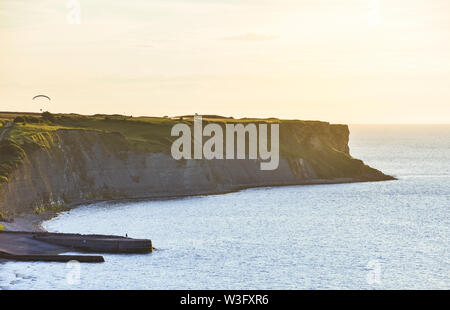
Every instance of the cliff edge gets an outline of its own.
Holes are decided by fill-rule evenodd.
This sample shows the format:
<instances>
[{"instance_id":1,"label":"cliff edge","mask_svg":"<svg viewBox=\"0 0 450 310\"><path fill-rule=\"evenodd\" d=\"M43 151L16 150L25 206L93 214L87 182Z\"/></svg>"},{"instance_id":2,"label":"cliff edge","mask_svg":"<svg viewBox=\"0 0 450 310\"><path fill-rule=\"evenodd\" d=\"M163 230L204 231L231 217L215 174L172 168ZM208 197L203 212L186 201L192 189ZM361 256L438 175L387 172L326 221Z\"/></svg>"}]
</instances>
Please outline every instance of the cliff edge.
<instances>
[{"instance_id":1,"label":"cliff edge","mask_svg":"<svg viewBox=\"0 0 450 310\"><path fill-rule=\"evenodd\" d=\"M164 118L111 116L103 115L88 116L74 115L23 115L11 114L11 120L3 119L4 126L0 128L1 137L0 144L0 214L4 217L12 217L17 213L37 212L70 204L88 203L99 200L138 199L219 193L237 190L248 187L392 180L392 178L354 158L350 155L348 146L349 134L348 126L330 124L326 122L266 119L251 119L257 123L279 122L280 142L280 160L277 170L260 170L259 160L174 160L170 153L171 143L177 138L170 135L173 124L183 122L192 127L192 117ZM226 123L248 122L249 119L236 120L231 118L205 117L205 122Z\"/></svg>"}]
</instances>

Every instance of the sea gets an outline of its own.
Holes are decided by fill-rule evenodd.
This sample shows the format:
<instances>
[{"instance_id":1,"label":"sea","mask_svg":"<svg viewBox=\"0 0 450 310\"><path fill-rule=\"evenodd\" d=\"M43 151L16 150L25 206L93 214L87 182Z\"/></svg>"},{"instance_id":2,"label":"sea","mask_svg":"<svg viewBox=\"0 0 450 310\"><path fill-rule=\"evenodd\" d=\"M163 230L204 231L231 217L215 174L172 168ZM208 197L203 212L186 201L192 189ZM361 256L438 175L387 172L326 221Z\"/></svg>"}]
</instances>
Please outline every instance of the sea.
<instances>
[{"instance_id":1,"label":"sea","mask_svg":"<svg viewBox=\"0 0 450 310\"><path fill-rule=\"evenodd\" d=\"M61 214L43 224L46 229L53 232L65 232L111 234L152 239L155 249L152 254L137 255L106 254L104 264L30 262L0 262L0 289L249 289L361 289L368 290L391 289L450 289L450 125L352 125L350 139L351 155L380 170L397 178L393 181L324 185L273 187L250 189L226 194L141 202L113 203L107 202L83 206Z\"/></svg>"}]
</instances>

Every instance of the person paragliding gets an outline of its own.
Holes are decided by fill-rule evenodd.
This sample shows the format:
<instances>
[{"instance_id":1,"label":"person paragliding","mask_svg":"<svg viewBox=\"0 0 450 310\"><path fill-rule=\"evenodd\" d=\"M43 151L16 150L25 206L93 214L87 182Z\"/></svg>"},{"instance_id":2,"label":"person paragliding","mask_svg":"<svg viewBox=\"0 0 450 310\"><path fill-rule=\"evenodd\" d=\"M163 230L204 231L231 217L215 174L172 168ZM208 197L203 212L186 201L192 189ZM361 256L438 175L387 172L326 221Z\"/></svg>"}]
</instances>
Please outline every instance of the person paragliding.
<instances>
[{"instance_id":1,"label":"person paragliding","mask_svg":"<svg viewBox=\"0 0 450 310\"><path fill-rule=\"evenodd\" d=\"M44 103L47 103L51 101L51 98L49 96L45 95L37 95L33 97L32 100L35 101L39 102L41 105L40 111L43 112L43 109Z\"/></svg>"}]
</instances>

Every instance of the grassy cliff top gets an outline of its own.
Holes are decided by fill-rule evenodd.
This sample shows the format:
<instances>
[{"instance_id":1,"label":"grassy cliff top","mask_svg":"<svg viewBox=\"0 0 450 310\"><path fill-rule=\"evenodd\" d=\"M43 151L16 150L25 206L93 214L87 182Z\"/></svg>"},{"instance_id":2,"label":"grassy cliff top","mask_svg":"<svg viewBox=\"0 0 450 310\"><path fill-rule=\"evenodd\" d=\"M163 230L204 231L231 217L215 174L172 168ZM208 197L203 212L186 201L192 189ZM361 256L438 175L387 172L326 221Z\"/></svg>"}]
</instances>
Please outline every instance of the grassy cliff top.
<instances>
[{"instance_id":1,"label":"grassy cliff top","mask_svg":"<svg viewBox=\"0 0 450 310\"><path fill-rule=\"evenodd\" d=\"M100 115L100 114L89 116L74 114L27 113L7 112L0 112L0 136L4 130L3 140L8 140L19 145L35 142L35 138L43 134L63 129L72 130L89 130L102 132L119 133L124 136L127 140L144 144L150 147L149 151L161 151L177 137L171 137L170 133L171 129L175 124L182 123L192 125L194 115L189 115L173 117L135 117L120 115ZM221 124L232 123L279 123L282 125L294 124L299 125L329 126L327 122L291 120L281 120L274 118L263 119L257 118L248 118L236 119L229 117L225 117L214 115L207 115L203 116L203 123L213 122Z\"/></svg>"},{"instance_id":2,"label":"grassy cliff top","mask_svg":"<svg viewBox=\"0 0 450 310\"><path fill-rule=\"evenodd\" d=\"M158 153L169 153L172 142L177 138L170 135L172 127L181 122L192 126L194 115L189 115L170 117L135 117L120 115L104 115L100 114L89 116L75 114L25 113L0 112L0 182L7 182L11 172L23 162L24 158L34 150L39 149L48 149L55 144L58 138L58 132L69 130L104 133L115 133L126 139L131 148ZM311 121L250 118L237 119L213 115L203 115L204 124L211 122L222 124L233 123L280 123L280 154L288 159L302 158L308 160L314 167L320 177L328 178L360 174L361 164L355 164L356 160L350 156L348 148L348 137L349 133L347 125L331 125L327 122ZM110 141L114 144L114 138L108 137Z\"/></svg>"}]
</instances>

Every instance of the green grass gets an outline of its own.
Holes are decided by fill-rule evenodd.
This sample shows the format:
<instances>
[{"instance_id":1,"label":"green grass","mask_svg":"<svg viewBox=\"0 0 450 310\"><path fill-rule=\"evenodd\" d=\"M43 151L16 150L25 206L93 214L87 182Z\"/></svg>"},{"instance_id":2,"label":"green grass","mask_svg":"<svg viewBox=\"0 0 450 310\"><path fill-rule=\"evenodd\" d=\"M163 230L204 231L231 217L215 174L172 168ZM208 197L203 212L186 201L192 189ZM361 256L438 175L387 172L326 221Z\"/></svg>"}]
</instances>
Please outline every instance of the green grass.
<instances>
[{"instance_id":1,"label":"green grass","mask_svg":"<svg viewBox=\"0 0 450 310\"><path fill-rule=\"evenodd\" d=\"M177 138L170 136L172 126L181 121L167 118L147 117L136 118L117 115L102 115L86 116L71 114L46 115L47 117L38 114L20 113L0 113L1 126L0 131L8 130L0 142L0 183L7 182L10 173L22 163L27 154L36 149L49 149L58 141L58 130L76 130L93 131L101 133L113 133L118 134L125 138L130 148L151 152L169 152L172 141ZM116 141L109 136L104 142L112 146ZM12 126L6 129L2 126L7 122L11 122ZM89 141L89 134L85 137Z\"/></svg>"}]
</instances>

